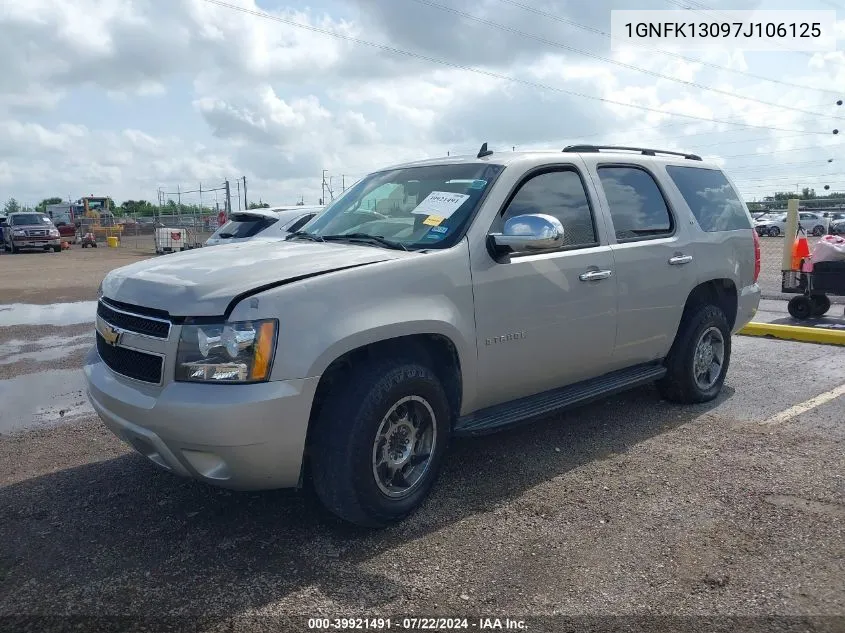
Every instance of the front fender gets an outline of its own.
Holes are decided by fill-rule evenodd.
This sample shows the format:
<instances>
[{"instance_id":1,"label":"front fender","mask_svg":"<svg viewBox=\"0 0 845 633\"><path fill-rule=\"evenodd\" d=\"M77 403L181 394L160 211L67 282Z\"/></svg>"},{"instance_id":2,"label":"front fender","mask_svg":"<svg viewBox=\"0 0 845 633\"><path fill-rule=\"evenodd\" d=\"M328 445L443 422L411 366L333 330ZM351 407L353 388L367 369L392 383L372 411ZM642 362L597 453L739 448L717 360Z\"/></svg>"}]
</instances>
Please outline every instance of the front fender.
<instances>
[{"instance_id":1,"label":"front fender","mask_svg":"<svg viewBox=\"0 0 845 633\"><path fill-rule=\"evenodd\" d=\"M472 404L475 398L477 354L473 295L466 242L462 242L449 249L342 270L299 281L254 295L260 308L249 310L250 301L241 302L231 318L261 318L275 316L280 322L279 340L271 375L272 380L319 377L333 361L351 351L370 344L409 335L432 334L448 338L456 349L461 365L464 407Z\"/></svg>"}]
</instances>

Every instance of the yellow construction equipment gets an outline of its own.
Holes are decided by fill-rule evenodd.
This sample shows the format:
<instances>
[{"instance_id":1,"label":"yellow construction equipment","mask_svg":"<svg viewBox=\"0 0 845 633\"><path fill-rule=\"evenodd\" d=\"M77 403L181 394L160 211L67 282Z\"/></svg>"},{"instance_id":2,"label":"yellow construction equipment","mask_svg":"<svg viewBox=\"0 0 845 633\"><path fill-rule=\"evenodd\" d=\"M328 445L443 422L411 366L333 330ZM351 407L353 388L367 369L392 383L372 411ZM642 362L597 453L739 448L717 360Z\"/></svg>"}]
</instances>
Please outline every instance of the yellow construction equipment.
<instances>
[{"instance_id":1,"label":"yellow construction equipment","mask_svg":"<svg viewBox=\"0 0 845 633\"><path fill-rule=\"evenodd\" d=\"M74 216L81 219L81 224L85 226L88 232L93 233L99 240L105 240L109 237L119 237L123 231L123 225L116 223L113 215L109 208L109 199L105 197L96 197L92 195L80 198L73 206Z\"/></svg>"}]
</instances>

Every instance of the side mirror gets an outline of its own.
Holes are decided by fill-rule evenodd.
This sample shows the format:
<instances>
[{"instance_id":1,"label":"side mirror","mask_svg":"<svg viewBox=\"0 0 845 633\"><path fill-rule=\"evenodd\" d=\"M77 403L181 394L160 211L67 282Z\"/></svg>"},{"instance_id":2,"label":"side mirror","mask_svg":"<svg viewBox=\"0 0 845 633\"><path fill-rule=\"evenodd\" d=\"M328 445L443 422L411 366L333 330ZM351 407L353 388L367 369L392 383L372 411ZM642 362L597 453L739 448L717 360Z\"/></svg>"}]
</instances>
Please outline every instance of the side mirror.
<instances>
[{"instance_id":1,"label":"side mirror","mask_svg":"<svg viewBox=\"0 0 845 633\"><path fill-rule=\"evenodd\" d=\"M560 221L555 217L545 214L528 214L511 217L505 222L502 233L495 233L488 235L493 248L498 254L536 252L558 248L563 245L564 229Z\"/></svg>"}]
</instances>

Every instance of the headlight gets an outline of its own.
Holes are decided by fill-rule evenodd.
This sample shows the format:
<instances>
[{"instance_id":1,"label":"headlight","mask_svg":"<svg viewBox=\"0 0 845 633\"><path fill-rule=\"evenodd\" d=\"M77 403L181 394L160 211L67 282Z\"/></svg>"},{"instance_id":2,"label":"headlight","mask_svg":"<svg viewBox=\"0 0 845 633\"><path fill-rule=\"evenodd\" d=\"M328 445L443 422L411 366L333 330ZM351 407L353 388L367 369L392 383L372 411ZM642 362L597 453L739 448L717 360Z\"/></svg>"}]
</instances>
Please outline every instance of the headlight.
<instances>
[{"instance_id":1,"label":"headlight","mask_svg":"<svg viewBox=\"0 0 845 633\"><path fill-rule=\"evenodd\" d=\"M175 380L185 382L242 383L261 382L269 379L276 345L278 324L276 319L204 325L186 325L182 327L176 361Z\"/></svg>"},{"instance_id":2,"label":"headlight","mask_svg":"<svg viewBox=\"0 0 845 633\"><path fill-rule=\"evenodd\" d=\"M98 287L97 294L97 296L98 300L103 297L103 281L101 281Z\"/></svg>"},{"instance_id":3,"label":"headlight","mask_svg":"<svg viewBox=\"0 0 845 633\"><path fill-rule=\"evenodd\" d=\"M14 230L13 232L13 236L20 237L25 237L26 235L26 231L24 230Z\"/></svg>"},{"instance_id":4,"label":"headlight","mask_svg":"<svg viewBox=\"0 0 845 633\"><path fill-rule=\"evenodd\" d=\"M57 229L53 228L55 229L50 229L49 234L52 237L58 237L60 236L60 232Z\"/></svg>"}]
</instances>

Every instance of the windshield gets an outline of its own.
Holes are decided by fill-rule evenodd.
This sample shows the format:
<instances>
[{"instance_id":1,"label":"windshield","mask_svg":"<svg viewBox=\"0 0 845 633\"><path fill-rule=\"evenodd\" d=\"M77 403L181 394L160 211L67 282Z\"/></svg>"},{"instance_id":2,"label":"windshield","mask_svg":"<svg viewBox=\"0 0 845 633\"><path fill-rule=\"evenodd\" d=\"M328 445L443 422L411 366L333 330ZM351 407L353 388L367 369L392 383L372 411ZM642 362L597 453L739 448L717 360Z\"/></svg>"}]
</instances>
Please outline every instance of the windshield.
<instances>
[{"instance_id":1,"label":"windshield","mask_svg":"<svg viewBox=\"0 0 845 633\"><path fill-rule=\"evenodd\" d=\"M352 187L303 229L303 233L320 238L344 239L367 241L369 237L388 240L402 248L415 249L447 248L459 240L482 197L502 170L503 166L484 163L465 163L402 168L371 174Z\"/></svg>"},{"instance_id":2,"label":"windshield","mask_svg":"<svg viewBox=\"0 0 845 633\"><path fill-rule=\"evenodd\" d=\"M250 214L237 213L232 215L229 221L215 231L211 238L215 239L240 238L246 238L254 236L278 221L274 218Z\"/></svg>"},{"instance_id":3,"label":"windshield","mask_svg":"<svg viewBox=\"0 0 845 633\"><path fill-rule=\"evenodd\" d=\"M26 225L51 224L50 219L46 216L34 213L32 214L18 214L10 217L10 224L19 226Z\"/></svg>"}]
</instances>

